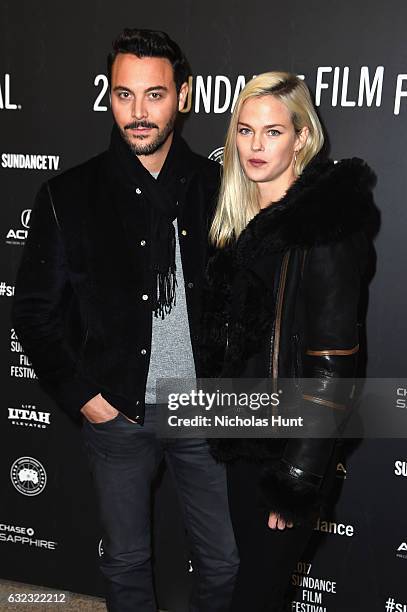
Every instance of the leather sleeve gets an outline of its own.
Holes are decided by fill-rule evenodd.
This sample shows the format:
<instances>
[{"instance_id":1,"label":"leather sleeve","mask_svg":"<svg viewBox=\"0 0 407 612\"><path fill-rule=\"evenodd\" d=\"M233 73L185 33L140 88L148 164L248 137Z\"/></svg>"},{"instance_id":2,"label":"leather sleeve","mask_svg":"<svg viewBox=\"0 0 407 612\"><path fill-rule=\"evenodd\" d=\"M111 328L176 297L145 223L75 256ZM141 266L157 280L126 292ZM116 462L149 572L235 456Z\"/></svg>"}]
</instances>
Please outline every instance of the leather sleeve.
<instances>
[{"instance_id":1,"label":"leather sleeve","mask_svg":"<svg viewBox=\"0 0 407 612\"><path fill-rule=\"evenodd\" d=\"M305 334L302 340L302 374L304 378L300 409L305 418L311 419L312 436L302 439L288 439L282 458L271 468L265 471L262 483L271 511L276 512L286 519L298 522L310 517L317 511L320 500L320 491L328 470L335 469L335 458L336 436L350 403L353 387L358 349L358 308L361 272L353 238L325 246L314 247L309 251L303 279L304 321ZM332 431L332 437L326 437L327 431ZM320 436L322 427L325 437Z\"/></svg>"},{"instance_id":2,"label":"leather sleeve","mask_svg":"<svg viewBox=\"0 0 407 612\"><path fill-rule=\"evenodd\" d=\"M79 417L81 407L90 399L99 393L97 386L79 374L76 369L77 357L67 343L64 334L63 318L66 307L72 297L72 287L69 280L62 238L52 201L49 186L45 183L38 192L30 219L30 228L16 280L12 312L12 323L25 352L31 362L42 387L64 410L74 417Z\"/></svg>"}]
</instances>

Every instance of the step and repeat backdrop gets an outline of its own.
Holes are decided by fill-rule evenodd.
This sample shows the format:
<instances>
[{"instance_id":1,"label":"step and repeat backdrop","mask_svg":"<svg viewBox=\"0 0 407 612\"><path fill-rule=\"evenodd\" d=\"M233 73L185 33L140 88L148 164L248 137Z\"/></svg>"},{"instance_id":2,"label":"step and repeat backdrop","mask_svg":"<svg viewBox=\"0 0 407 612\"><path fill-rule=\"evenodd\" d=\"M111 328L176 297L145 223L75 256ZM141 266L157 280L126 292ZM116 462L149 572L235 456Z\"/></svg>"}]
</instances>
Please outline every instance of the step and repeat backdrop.
<instances>
[{"instance_id":1,"label":"step and repeat backdrop","mask_svg":"<svg viewBox=\"0 0 407 612\"><path fill-rule=\"evenodd\" d=\"M31 205L41 182L107 148L112 121L105 64L112 40L123 27L143 27L166 30L185 51L191 64L190 93L184 115L183 134L193 149L221 163L224 134L237 94L252 76L268 70L289 70L303 76L313 93L319 113L329 135L330 156L336 159L352 156L364 157L378 175L374 198L381 217L375 234L370 284L365 300L364 373L371 377L406 377L406 330L407 184L405 137L407 122L407 49L405 43L406 3L395 1L385 6L378 0L279 2L269 0L206 2L156 0L152 3L92 1L3 0L0 7L0 167L1 193L0 220L0 332L1 393L0 434L0 538L1 578L90 594L104 594L97 561L103 550L93 488L77 428L42 392L9 320L15 277L29 228ZM407 452L405 440L365 440L351 440L347 461L337 465L338 502L333 510L317 522L312 542L293 575L289 609L298 612L362 612L407 610L407 526L406 522ZM188 590L194 577L175 493L164 469L158 482L154 508L156 577L160 608L174 612L186 612Z\"/></svg>"}]
</instances>

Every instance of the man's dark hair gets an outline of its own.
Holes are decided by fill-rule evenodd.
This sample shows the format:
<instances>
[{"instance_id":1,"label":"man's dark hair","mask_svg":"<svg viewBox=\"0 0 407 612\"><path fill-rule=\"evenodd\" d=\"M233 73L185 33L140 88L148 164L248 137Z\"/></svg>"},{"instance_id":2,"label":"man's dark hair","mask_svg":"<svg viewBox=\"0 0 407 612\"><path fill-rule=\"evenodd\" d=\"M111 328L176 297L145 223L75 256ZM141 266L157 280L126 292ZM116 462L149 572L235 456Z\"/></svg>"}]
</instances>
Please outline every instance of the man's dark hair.
<instances>
[{"instance_id":1,"label":"man's dark hair","mask_svg":"<svg viewBox=\"0 0 407 612\"><path fill-rule=\"evenodd\" d=\"M116 39L113 43L113 51L108 54L107 61L107 65L109 84L111 84L111 75L113 62L119 53L130 53L135 55L140 58L147 57L156 57L168 59L173 67L174 79L176 86L177 93L179 93L181 85L187 81L189 72L188 64L185 56L179 47L165 32L145 29L132 29L126 28Z\"/></svg>"}]
</instances>

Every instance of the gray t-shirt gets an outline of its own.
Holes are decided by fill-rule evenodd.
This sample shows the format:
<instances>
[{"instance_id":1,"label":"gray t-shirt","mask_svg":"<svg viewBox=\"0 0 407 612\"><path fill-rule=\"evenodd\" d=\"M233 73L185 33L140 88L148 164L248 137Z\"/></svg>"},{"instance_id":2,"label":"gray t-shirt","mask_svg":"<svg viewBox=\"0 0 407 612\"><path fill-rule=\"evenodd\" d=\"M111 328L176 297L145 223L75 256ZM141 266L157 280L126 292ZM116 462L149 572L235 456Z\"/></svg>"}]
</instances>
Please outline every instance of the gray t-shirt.
<instances>
[{"instance_id":1,"label":"gray t-shirt","mask_svg":"<svg viewBox=\"0 0 407 612\"><path fill-rule=\"evenodd\" d=\"M177 221L175 218L174 222L176 242L175 256L177 285L176 290L176 305L172 307L171 312L162 319L152 314L152 334L150 362L145 395L145 404L156 404L156 384L157 378L195 378L196 374L191 342L186 302L185 289L178 233ZM156 179L159 173L151 173Z\"/></svg>"}]
</instances>

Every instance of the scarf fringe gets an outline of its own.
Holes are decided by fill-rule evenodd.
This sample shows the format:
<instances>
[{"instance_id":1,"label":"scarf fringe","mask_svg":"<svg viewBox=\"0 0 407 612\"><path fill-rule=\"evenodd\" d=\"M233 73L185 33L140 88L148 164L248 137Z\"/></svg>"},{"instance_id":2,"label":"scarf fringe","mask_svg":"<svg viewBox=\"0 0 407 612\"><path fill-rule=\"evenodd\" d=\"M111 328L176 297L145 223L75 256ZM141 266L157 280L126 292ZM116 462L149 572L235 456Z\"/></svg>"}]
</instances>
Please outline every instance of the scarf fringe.
<instances>
[{"instance_id":1,"label":"scarf fringe","mask_svg":"<svg viewBox=\"0 0 407 612\"><path fill-rule=\"evenodd\" d=\"M176 304L176 288L177 284L176 275L176 271L175 267L170 267L167 273L159 272L157 274L157 304L154 313L156 317L160 316L164 320L165 315L170 313L172 309Z\"/></svg>"}]
</instances>

